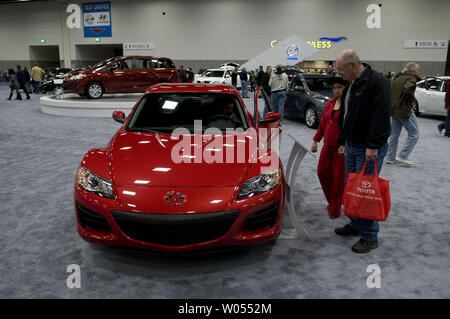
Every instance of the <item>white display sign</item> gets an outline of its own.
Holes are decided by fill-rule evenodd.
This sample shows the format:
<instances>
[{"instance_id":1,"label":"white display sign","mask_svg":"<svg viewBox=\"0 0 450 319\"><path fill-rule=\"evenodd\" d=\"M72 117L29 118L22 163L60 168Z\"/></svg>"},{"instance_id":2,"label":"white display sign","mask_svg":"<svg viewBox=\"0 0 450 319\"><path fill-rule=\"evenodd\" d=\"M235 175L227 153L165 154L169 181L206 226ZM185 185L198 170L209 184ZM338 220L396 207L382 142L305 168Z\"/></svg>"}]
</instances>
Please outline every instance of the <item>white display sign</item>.
<instances>
[{"instance_id":1,"label":"white display sign","mask_svg":"<svg viewBox=\"0 0 450 319\"><path fill-rule=\"evenodd\" d=\"M126 43L123 45L123 49L132 50L153 50L155 46L153 42L148 42L150 43Z\"/></svg>"},{"instance_id":2,"label":"white display sign","mask_svg":"<svg viewBox=\"0 0 450 319\"><path fill-rule=\"evenodd\" d=\"M443 49L447 48L447 46L448 40L427 40L417 39L415 40L405 40L404 47L407 48L418 48L437 49Z\"/></svg>"}]
</instances>

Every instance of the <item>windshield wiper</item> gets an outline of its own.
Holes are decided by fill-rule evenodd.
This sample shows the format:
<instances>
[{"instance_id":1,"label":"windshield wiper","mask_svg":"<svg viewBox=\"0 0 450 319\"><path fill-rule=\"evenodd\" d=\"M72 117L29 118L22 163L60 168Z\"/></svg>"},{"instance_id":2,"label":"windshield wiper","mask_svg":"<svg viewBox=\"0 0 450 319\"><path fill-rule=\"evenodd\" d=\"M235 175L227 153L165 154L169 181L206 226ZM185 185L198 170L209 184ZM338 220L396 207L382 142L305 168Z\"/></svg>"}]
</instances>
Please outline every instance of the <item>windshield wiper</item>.
<instances>
[{"instance_id":1,"label":"windshield wiper","mask_svg":"<svg viewBox=\"0 0 450 319\"><path fill-rule=\"evenodd\" d=\"M139 132L149 132L159 134L169 133L173 130L169 129L158 130L147 128L129 128L126 130L130 131Z\"/></svg>"}]
</instances>

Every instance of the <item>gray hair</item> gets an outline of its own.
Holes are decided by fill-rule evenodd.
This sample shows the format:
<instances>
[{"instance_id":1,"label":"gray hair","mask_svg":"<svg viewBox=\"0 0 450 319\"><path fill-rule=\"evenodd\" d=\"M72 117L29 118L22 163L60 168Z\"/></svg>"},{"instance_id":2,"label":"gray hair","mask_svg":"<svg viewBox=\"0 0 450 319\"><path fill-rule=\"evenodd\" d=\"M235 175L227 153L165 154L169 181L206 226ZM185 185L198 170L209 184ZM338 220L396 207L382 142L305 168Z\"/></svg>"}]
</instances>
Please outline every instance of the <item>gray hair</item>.
<instances>
[{"instance_id":1,"label":"gray hair","mask_svg":"<svg viewBox=\"0 0 450 319\"><path fill-rule=\"evenodd\" d=\"M344 61L348 63L352 62L356 62L357 64L361 64L360 58L359 57L355 50L349 49L342 51L342 57Z\"/></svg>"},{"instance_id":2,"label":"gray hair","mask_svg":"<svg viewBox=\"0 0 450 319\"><path fill-rule=\"evenodd\" d=\"M410 63L407 63L402 71L403 72L411 71L416 70L420 69L419 68L419 65L417 63L413 62L408 62Z\"/></svg>"}]
</instances>

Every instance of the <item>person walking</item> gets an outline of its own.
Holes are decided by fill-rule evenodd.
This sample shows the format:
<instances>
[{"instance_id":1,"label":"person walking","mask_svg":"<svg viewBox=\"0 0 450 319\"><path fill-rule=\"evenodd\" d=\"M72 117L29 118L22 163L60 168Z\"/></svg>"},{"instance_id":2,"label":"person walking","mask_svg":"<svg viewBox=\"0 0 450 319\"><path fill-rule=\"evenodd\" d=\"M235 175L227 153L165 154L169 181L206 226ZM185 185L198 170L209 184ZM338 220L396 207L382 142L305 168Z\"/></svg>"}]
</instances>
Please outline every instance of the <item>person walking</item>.
<instances>
[{"instance_id":1,"label":"person walking","mask_svg":"<svg viewBox=\"0 0 450 319\"><path fill-rule=\"evenodd\" d=\"M286 99L287 95L288 83L288 78L287 74L283 72L281 63L276 66L276 70L271 76L269 82L269 86L271 90L271 102L274 112L280 112L282 122L284 118L284 106Z\"/></svg>"},{"instance_id":2,"label":"person walking","mask_svg":"<svg viewBox=\"0 0 450 319\"><path fill-rule=\"evenodd\" d=\"M345 156L346 181L350 172L359 173L367 160L367 167L364 174L375 174L375 163L380 173L388 146L387 141L390 135L390 124L391 90L389 81L379 73L373 70L369 65L361 63L359 56L354 50L348 49L340 53L336 60L337 73L350 84L344 89L341 99L342 105L339 115L339 128L342 132L338 138L339 147L338 153ZM335 229L336 234L343 236L361 236L360 240L352 246L352 250L357 253L367 253L378 247L378 235L380 227L378 221L350 217L350 223L340 228Z\"/></svg>"},{"instance_id":3,"label":"person walking","mask_svg":"<svg viewBox=\"0 0 450 319\"><path fill-rule=\"evenodd\" d=\"M238 70L239 69L235 68L231 75L231 82L233 87L237 89L237 84Z\"/></svg>"},{"instance_id":4,"label":"person walking","mask_svg":"<svg viewBox=\"0 0 450 319\"><path fill-rule=\"evenodd\" d=\"M8 75L10 86L10 94L8 100L12 100L11 99L13 95L14 91L16 91L16 99L18 100L22 100L22 98L20 92L19 93L20 86L19 82L18 82L16 73L13 69L9 69L8 71Z\"/></svg>"},{"instance_id":5,"label":"person walking","mask_svg":"<svg viewBox=\"0 0 450 319\"><path fill-rule=\"evenodd\" d=\"M248 76L246 68L244 67L240 73L241 89L241 94L243 98L248 98Z\"/></svg>"},{"instance_id":6,"label":"person walking","mask_svg":"<svg viewBox=\"0 0 450 319\"><path fill-rule=\"evenodd\" d=\"M258 71L256 75L256 79L257 87L261 86L262 84L263 79L265 72L263 71L263 67L264 66L260 65Z\"/></svg>"},{"instance_id":7,"label":"person walking","mask_svg":"<svg viewBox=\"0 0 450 319\"><path fill-rule=\"evenodd\" d=\"M25 66L23 71L25 76L25 87L28 93L31 93L31 88L30 81L31 83L30 73L27 66Z\"/></svg>"},{"instance_id":8,"label":"person walking","mask_svg":"<svg viewBox=\"0 0 450 319\"><path fill-rule=\"evenodd\" d=\"M32 84L34 88L34 93L39 93L39 84L42 78L42 75L45 74L45 71L36 64L35 64L31 70L31 74Z\"/></svg>"},{"instance_id":9,"label":"person walking","mask_svg":"<svg viewBox=\"0 0 450 319\"><path fill-rule=\"evenodd\" d=\"M341 214L342 200L345 184L345 161L343 156L338 153L339 144L337 139L340 134L339 125L339 113L341 106L341 100L342 92L348 83L340 77L333 77L331 81L333 89L333 93L335 97L327 102L317 131L313 139L313 143L311 147L311 152L316 154L318 147L318 143L324 138L324 144L321 151L317 169L318 177L328 204L327 208L330 219L339 218Z\"/></svg>"},{"instance_id":10,"label":"person walking","mask_svg":"<svg viewBox=\"0 0 450 319\"><path fill-rule=\"evenodd\" d=\"M404 166L412 166L413 162L408 159L418 140L419 134L417 120L413 108L413 104L415 100L414 95L418 78L420 71L420 66L414 62L409 62L395 79L392 83L391 102L391 135L388 141L388 150L385 163L390 164L399 163ZM397 158L398 141L403 127L406 129L408 136Z\"/></svg>"},{"instance_id":11,"label":"person walking","mask_svg":"<svg viewBox=\"0 0 450 319\"><path fill-rule=\"evenodd\" d=\"M443 133L442 132L445 128L444 135L449 138L450 138L450 81L447 81L445 85L446 85L446 90L445 97L444 106L447 111L447 113L446 120L438 125L438 130L441 135Z\"/></svg>"},{"instance_id":12,"label":"person walking","mask_svg":"<svg viewBox=\"0 0 450 319\"><path fill-rule=\"evenodd\" d=\"M250 91L253 92L255 91L256 85L256 80L255 73L252 69L252 71L250 71L249 82L250 80Z\"/></svg>"},{"instance_id":13,"label":"person walking","mask_svg":"<svg viewBox=\"0 0 450 319\"><path fill-rule=\"evenodd\" d=\"M26 77L24 71L22 70L20 65L17 65L17 79L19 83L21 89L23 90L27 97L27 99L30 99L30 97L25 85L26 81Z\"/></svg>"}]
</instances>

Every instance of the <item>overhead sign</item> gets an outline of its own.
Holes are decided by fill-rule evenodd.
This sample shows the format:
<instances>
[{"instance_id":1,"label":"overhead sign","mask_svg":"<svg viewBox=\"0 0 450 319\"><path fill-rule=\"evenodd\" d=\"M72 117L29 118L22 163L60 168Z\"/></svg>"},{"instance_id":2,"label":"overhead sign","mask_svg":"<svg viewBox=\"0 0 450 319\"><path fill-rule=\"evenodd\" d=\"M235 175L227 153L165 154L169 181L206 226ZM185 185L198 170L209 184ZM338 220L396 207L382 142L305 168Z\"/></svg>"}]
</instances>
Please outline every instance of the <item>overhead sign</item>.
<instances>
[{"instance_id":1,"label":"overhead sign","mask_svg":"<svg viewBox=\"0 0 450 319\"><path fill-rule=\"evenodd\" d=\"M130 50L152 50L156 47L155 46L153 42L148 42L150 43L124 43L123 47L124 51L125 49Z\"/></svg>"},{"instance_id":2,"label":"overhead sign","mask_svg":"<svg viewBox=\"0 0 450 319\"><path fill-rule=\"evenodd\" d=\"M306 59L319 52L319 50L307 44L307 42L295 35L292 35L282 41L274 43L272 42L273 46L265 51L256 56L245 63L240 67L246 67L248 70L258 68L259 65L268 66L275 66L276 64L289 65L294 65Z\"/></svg>"},{"instance_id":3,"label":"overhead sign","mask_svg":"<svg viewBox=\"0 0 450 319\"><path fill-rule=\"evenodd\" d=\"M418 40L405 40L404 45L405 48L418 48L437 49L443 49L447 48L447 46L448 40L424 40L420 39Z\"/></svg>"},{"instance_id":4,"label":"overhead sign","mask_svg":"<svg viewBox=\"0 0 450 319\"><path fill-rule=\"evenodd\" d=\"M83 17L84 33L84 37L112 37L111 22L111 7L110 2L93 2L91 3L83 3Z\"/></svg>"}]
</instances>

